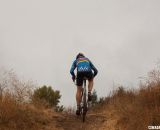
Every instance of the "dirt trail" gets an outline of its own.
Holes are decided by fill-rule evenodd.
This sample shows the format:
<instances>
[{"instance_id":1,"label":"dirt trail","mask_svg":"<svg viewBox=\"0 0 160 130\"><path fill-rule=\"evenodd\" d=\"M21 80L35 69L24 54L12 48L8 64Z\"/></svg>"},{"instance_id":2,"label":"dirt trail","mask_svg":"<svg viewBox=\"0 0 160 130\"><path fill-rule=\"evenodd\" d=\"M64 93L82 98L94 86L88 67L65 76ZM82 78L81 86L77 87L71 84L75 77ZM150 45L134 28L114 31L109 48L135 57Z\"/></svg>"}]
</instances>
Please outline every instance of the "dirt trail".
<instances>
[{"instance_id":1,"label":"dirt trail","mask_svg":"<svg viewBox=\"0 0 160 130\"><path fill-rule=\"evenodd\" d=\"M57 113L49 111L48 114L50 116L50 120L49 118L48 123L44 124L39 130L122 130L118 128L116 124L117 124L117 120L118 118L114 112L113 110L104 109L104 111L100 110L101 109L96 109L96 111L88 111L86 118L86 120L83 124L82 119L82 118L75 115L75 112L74 114L62 113Z\"/></svg>"},{"instance_id":2,"label":"dirt trail","mask_svg":"<svg viewBox=\"0 0 160 130\"><path fill-rule=\"evenodd\" d=\"M92 130L90 129L94 130L98 130L96 129L98 128L105 122L107 118L102 114L88 114L86 118L86 122L84 123L82 123L82 119L81 118L76 116L77 115L72 115L64 114L58 117L56 116L57 117L52 116L54 117L52 118L56 120L56 127L63 130Z\"/></svg>"}]
</instances>

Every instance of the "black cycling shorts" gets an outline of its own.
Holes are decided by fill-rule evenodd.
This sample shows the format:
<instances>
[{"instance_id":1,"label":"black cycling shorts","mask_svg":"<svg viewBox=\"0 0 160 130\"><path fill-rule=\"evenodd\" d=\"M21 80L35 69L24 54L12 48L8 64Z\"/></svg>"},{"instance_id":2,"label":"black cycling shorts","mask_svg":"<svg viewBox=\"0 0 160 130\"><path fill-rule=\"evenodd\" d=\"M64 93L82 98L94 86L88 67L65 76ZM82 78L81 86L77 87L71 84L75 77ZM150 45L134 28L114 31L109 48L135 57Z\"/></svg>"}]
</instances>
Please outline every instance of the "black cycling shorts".
<instances>
[{"instance_id":1,"label":"black cycling shorts","mask_svg":"<svg viewBox=\"0 0 160 130\"><path fill-rule=\"evenodd\" d=\"M76 82L77 86L82 86L83 84L83 80L85 77L89 80L93 79L94 76L93 75L92 71L88 71L90 72L77 72L77 77Z\"/></svg>"}]
</instances>

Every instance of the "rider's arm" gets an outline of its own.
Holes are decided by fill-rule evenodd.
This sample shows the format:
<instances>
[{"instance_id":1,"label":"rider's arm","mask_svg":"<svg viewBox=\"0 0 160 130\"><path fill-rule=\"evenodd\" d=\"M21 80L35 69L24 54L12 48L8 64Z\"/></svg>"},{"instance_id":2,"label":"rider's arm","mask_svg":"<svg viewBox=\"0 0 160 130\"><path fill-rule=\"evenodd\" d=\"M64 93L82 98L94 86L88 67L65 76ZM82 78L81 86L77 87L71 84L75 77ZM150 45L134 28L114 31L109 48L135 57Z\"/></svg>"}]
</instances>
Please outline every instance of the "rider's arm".
<instances>
[{"instance_id":1,"label":"rider's arm","mask_svg":"<svg viewBox=\"0 0 160 130\"><path fill-rule=\"evenodd\" d=\"M75 60L72 65L70 71L70 75L71 73L72 77L75 77L74 71L76 67L76 60Z\"/></svg>"},{"instance_id":2,"label":"rider's arm","mask_svg":"<svg viewBox=\"0 0 160 130\"><path fill-rule=\"evenodd\" d=\"M97 75L98 71L91 61L90 62L91 67L94 72L94 77Z\"/></svg>"}]
</instances>

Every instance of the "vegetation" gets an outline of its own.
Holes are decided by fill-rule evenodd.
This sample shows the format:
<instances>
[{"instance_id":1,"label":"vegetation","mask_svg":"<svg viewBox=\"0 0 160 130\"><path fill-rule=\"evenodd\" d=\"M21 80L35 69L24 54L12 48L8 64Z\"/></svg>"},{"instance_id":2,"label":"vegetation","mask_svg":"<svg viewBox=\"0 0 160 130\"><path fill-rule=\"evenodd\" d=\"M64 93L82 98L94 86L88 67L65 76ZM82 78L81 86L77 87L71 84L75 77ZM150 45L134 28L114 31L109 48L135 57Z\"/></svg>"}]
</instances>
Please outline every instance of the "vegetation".
<instances>
[{"instance_id":1,"label":"vegetation","mask_svg":"<svg viewBox=\"0 0 160 130\"><path fill-rule=\"evenodd\" d=\"M51 119L55 112L50 107L57 106L56 110L59 111L63 111L63 106L58 106L59 100L61 96L59 91L55 91L50 87L43 86L43 87L36 89L35 90L36 86L31 81L25 82L21 80L20 81L12 70L10 71L4 71L0 72L0 124L0 130L33 130L42 129L44 125L48 123ZM49 104L49 107L45 107L48 106L45 104ZM54 129L56 128L52 127L50 128ZM45 99L45 101L42 100Z\"/></svg>"},{"instance_id":2,"label":"vegetation","mask_svg":"<svg viewBox=\"0 0 160 130\"><path fill-rule=\"evenodd\" d=\"M65 116L58 113L58 117L56 111L63 111L64 107L59 105L59 103L61 96L59 91L53 90L51 86L44 86L37 88L31 81L27 82L20 81L12 71L5 73L0 76L0 130L36 130L45 129L43 130L56 129L57 124L53 124L55 120L65 124L66 119L70 123L73 116L74 118L72 110L68 108L68 113L72 114ZM108 97L104 97L98 98L96 91L94 90L92 95L93 99L92 103L94 107L89 112L94 114L90 114L92 119L95 114L97 120L101 118L104 121L98 124L99 128L98 127L94 128L93 123L87 124L92 127L87 126L87 128L101 129L105 129L130 130L147 130L149 125L159 126L160 122L160 70L158 69L152 71L148 73L148 78L145 78L140 84L139 89L128 89L122 86L118 86L117 90L112 91ZM76 117L72 121L73 124L77 122ZM103 119L103 118L107 117L107 120ZM69 129L70 124L67 124ZM77 127L80 125L76 125ZM89 113L88 116L89 119ZM67 117L70 116L70 118Z\"/></svg>"},{"instance_id":3,"label":"vegetation","mask_svg":"<svg viewBox=\"0 0 160 130\"><path fill-rule=\"evenodd\" d=\"M92 104L93 106L97 104L98 102L98 98L96 90L94 88L92 95Z\"/></svg>"},{"instance_id":4,"label":"vegetation","mask_svg":"<svg viewBox=\"0 0 160 130\"><path fill-rule=\"evenodd\" d=\"M44 85L45 86L43 86L39 88L35 89L32 97L32 102L33 100L34 104L38 104L39 107L40 103L42 106L42 104L46 107L53 107L55 111L60 112L62 112L64 110L64 106L62 105L60 106L58 105L60 101L59 101L61 97L60 92L61 91L56 90L54 91L51 86L48 86L48 87Z\"/></svg>"},{"instance_id":5,"label":"vegetation","mask_svg":"<svg viewBox=\"0 0 160 130\"><path fill-rule=\"evenodd\" d=\"M160 75L160 71L158 70L154 70L150 72L149 73L147 80L144 80L142 84L142 81L138 90L130 89L126 89L122 86L118 87L118 89L112 92L113 93L109 96L104 98L100 98L99 103L95 106L94 110L100 111L104 111L110 115L117 121L114 122L114 126L116 129L123 130L144 130L148 129L148 126L159 126L160 122Z\"/></svg>"},{"instance_id":6,"label":"vegetation","mask_svg":"<svg viewBox=\"0 0 160 130\"><path fill-rule=\"evenodd\" d=\"M56 107L58 104L61 97L60 92L56 90L55 92L50 85L49 87L48 87L44 85L44 86L41 87L34 90L33 99L36 100L34 99L38 100L42 100L40 101L44 100L52 107Z\"/></svg>"}]
</instances>

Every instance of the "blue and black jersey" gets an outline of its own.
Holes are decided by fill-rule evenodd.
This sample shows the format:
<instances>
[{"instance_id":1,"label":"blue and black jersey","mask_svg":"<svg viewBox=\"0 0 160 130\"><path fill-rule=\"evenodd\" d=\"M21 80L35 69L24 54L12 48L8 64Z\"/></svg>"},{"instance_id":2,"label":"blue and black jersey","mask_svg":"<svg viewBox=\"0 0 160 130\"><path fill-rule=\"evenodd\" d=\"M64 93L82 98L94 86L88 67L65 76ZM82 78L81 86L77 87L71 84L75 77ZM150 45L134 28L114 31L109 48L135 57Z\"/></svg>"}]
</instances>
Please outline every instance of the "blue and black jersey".
<instances>
[{"instance_id":1,"label":"blue and black jersey","mask_svg":"<svg viewBox=\"0 0 160 130\"><path fill-rule=\"evenodd\" d=\"M93 69L94 73L94 76L96 76L98 72L98 71L89 59L85 57L80 57L82 58L79 58L74 61L70 70L71 75L74 76L75 76L74 71L76 67L77 69L77 73L82 72L92 72Z\"/></svg>"}]
</instances>

